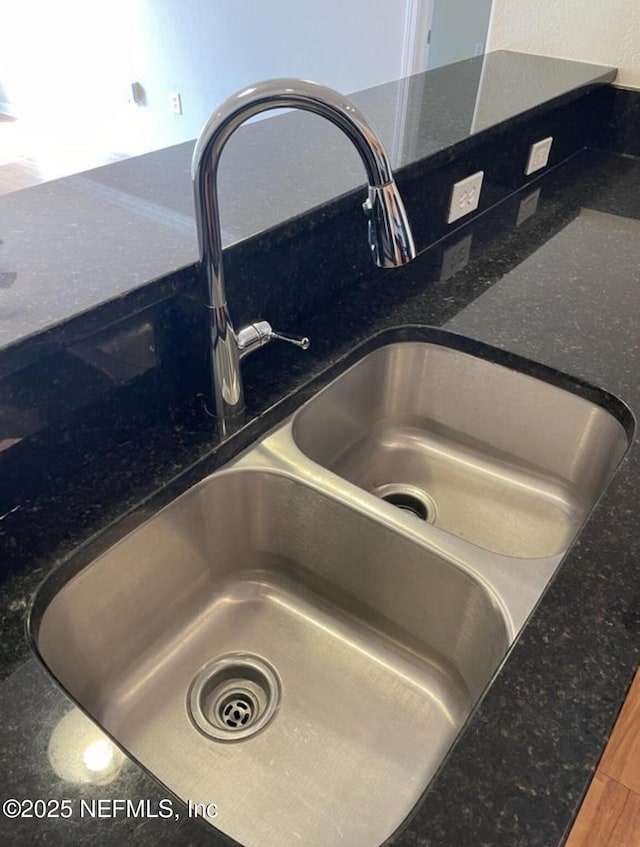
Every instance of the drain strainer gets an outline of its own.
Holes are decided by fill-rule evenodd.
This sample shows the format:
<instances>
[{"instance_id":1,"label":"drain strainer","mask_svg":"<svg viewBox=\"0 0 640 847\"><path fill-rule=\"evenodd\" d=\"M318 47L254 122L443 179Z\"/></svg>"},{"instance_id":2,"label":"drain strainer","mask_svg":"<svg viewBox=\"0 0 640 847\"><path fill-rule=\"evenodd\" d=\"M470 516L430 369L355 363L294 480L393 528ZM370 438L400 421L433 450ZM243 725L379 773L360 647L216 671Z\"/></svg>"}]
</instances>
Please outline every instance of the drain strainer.
<instances>
[{"instance_id":1,"label":"drain strainer","mask_svg":"<svg viewBox=\"0 0 640 847\"><path fill-rule=\"evenodd\" d=\"M274 669L260 657L244 653L232 653L218 658L204 666L192 682L188 693L187 706L191 718L197 729L210 738L221 741L241 741L262 730L274 716L279 704L281 687Z\"/></svg>"},{"instance_id":2,"label":"drain strainer","mask_svg":"<svg viewBox=\"0 0 640 847\"><path fill-rule=\"evenodd\" d=\"M414 486L397 483L388 483L372 489L371 493L383 500L415 516L428 523L434 523L436 518L436 505L432 498L421 489Z\"/></svg>"},{"instance_id":3,"label":"drain strainer","mask_svg":"<svg viewBox=\"0 0 640 847\"><path fill-rule=\"evenodd\" d=\"M223 723L228 727L232 729L237 729L250 723L253 719L255 712L253 700L244 693L239 692L230 694L225 698L220 707L220 717Z\"/></svg>"}]
</instances>

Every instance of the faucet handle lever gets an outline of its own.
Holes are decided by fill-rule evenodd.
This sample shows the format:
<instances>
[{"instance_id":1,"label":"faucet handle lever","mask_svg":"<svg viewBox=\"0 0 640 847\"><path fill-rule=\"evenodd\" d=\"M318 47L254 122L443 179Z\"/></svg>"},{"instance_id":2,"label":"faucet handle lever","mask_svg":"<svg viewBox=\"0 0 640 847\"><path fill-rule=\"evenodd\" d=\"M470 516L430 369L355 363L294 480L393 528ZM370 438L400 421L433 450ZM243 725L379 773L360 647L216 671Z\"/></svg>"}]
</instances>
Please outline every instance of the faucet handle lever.
<instances>
[{"instance_id":1,"label":"faucet handle lever","mask_svg":"<svg viewBox=\"0 0 640 847\"><path fill-rule=\"evenodd\" d=\"M310 342L307 337L294 336L282 334L273 330L269 322L265 321L257 321L241 328L237 334L237 341L240 359L244 357L255 350L265 345L274 339L284 341L305 350L309 348Z\"/></svg>"},{"instance_id":2,"label":"faucet handle lever","mask_svg":"<svg viewBox=\"0 0 640 847\"><path fill-rule=\"evenodd\" d=\"M287 335L271 330L271 338L289 343L304 350L308 349L310 345L310 341L308 337L304 336Z\"/></svg>"}]
</instances>

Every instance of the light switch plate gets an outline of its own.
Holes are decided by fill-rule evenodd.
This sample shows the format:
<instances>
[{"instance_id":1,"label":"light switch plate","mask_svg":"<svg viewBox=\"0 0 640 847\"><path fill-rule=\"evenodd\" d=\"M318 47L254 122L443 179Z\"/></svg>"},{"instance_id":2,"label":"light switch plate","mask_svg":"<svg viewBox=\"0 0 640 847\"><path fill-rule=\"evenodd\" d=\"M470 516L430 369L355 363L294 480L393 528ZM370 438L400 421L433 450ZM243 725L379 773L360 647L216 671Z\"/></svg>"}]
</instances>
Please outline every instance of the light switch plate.
<instances>
[{"instance_id":1,"label":"light switch plate","mask_svg":"<svg viewBox=\"0 0 640 847\"><path fill-rule=\"evenodd\" d=\"M482 183L484 175L484 171L480 171L454 184L452 190L448 219L448 223L452 223L478 208Z\"/></svg>"},{"instance_id":2,"label":"light switch plate","mask_svg":"<svg viewBox=\"0 0 640 847\"><path fill-rule=\"evenodd\" d=\"M525 175L529 175L547 166L553 141L553 137L548 137L533 144L530 149L529 156L525 172Z\"/></svg>"}]
</instances>

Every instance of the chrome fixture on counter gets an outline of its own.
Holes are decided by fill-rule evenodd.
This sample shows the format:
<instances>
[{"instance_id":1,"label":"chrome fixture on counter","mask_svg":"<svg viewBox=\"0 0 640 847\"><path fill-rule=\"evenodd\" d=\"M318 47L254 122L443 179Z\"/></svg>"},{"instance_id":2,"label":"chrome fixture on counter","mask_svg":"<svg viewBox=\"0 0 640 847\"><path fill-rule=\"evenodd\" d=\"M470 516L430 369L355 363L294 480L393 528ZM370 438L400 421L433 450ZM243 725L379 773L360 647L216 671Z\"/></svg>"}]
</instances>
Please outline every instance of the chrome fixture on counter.
<instances>
[{"instance_id":1,"label":"chrome fixture on counter","mask_svg":"<svg viewBox=\"0 0 640 847\"><path fill-rule=\"evenodd\" d=\"M415 258L415 247L403 204L394 181L389 160L379 139L357 107L335 90L308 81L284 78L263 82L247 88L228 98L209 119L198 138L193 154L192 167L200 257L207 284L208 307L211 311L210 335L212 382L216 414L224 430L226 421L244 411L244 393L239 363L242 358L273 339L283 340L305 349L310 345L308 339L282 335L275 332L267 321L258 321L235 331L229 315L224 280L217 186L217 169L223 148L235 129L251 117L265 111L280 108L298 108L323 116L342 130L353 142L364 164L369 185L368 197L363 206L369 220L369 242L374 262L381 267L397 267Z\"/></svg>"}]
</instances>

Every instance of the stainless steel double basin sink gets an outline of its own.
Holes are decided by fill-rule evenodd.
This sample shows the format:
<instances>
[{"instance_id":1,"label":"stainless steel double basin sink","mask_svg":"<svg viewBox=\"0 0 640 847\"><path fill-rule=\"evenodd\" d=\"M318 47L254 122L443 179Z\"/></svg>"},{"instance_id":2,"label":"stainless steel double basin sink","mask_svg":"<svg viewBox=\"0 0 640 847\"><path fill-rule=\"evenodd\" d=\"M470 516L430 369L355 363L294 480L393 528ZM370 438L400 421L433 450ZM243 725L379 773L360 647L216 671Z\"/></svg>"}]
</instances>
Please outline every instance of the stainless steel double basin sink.
<instances>
[{"instance_id":1,"label":"stainless steel double basin sink","mask_svg":"<svg viewBox=\"0 0 640 847\"><path fill-rule=\"evenodd\" d=\"M206 478L52 591L41 613L31 616L32 636L41 659L67 692L115 741L181 799L218 806L215 826L246 847L280 847L284 844L375 847L390 837L417 803L630 443L627 409L619 400L567 378L536 377L534 368L475 351L462 339L439 331L436 341L403 341L379 346L347 369L286 420L223 469Z\"/></svg>"}]
</instances>

